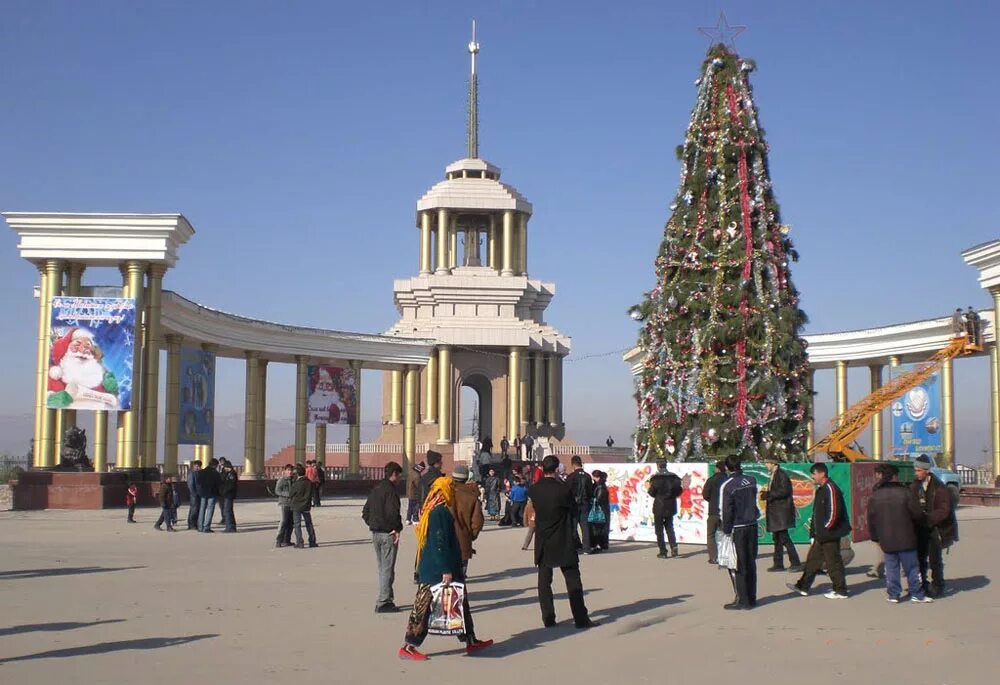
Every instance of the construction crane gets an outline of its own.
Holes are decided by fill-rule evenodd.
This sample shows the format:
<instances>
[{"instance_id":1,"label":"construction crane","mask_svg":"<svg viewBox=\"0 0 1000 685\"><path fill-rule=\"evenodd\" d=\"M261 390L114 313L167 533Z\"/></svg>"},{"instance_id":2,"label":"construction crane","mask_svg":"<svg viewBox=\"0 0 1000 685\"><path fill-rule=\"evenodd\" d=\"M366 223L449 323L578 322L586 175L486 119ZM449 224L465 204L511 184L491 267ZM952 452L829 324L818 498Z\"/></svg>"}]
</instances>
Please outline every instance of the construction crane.
<instances>
[{"instance_id":1,"label":"construction crane","mask_svg":"<svg viewBox=\"0 0 1000 685\"><path fill-rule=\"evenodd\" d=\"M941 368L945 362L960 356L983 352L983 347L974 343L966 336L951 338L948 345L923 362L918 363L913 370L894 378L877 390L850 407L841 415L833 420L830 433L811 448L809 453L826 452L835 461L846 460L850 461L863 460L866 456L852 445L874 416L890 405L892 401L902 396L925 381Z\"/></svg>"}]
</instances>

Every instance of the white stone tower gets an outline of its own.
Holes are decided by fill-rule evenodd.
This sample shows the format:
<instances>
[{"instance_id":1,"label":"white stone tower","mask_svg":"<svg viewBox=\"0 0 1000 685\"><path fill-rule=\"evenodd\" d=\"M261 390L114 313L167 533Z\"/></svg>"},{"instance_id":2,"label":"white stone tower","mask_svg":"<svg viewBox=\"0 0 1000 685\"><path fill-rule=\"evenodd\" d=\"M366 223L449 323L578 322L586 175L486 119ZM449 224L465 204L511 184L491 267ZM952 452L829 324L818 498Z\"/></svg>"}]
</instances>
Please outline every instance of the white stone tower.
<instances>
[{"instance_id":1,"label":"white stone tower","mask_svg":"<svg viewBox=\"0 0 1000 685\"><path fill-rule=\"evenodd\" d=\"M515 435L547 436L558 442L565 438L562 410L562 361L570 350L570 339L545 322L544 312L555 293L555 285L528 277L528 236L532 205L514 187L500 181L501 169L478 157L478 91L476 60L479 50L473 22L473 38L468 47L471 58L468 111L468 156L445 167L445 179L431 188L417 203L419 275L394 281L394 300L402 319L387 332L396 336L434 339L438 345L427 368L387 373L384 385L383 418L385 429L378 442L402 442L401 419L405 403L417 403L422 421L416 430L416 442L446 446L458 441L461 386L471 387L479 396L480 438L490 437L497 447L505 434L512 443Z\"/></svg>"}]
</instances>

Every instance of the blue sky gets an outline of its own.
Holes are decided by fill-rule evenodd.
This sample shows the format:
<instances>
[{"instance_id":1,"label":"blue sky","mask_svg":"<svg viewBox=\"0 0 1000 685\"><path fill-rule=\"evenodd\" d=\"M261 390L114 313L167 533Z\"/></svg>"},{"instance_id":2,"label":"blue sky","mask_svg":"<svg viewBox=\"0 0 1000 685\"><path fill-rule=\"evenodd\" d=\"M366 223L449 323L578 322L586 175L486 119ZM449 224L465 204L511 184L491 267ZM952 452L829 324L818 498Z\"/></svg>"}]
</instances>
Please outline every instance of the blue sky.
<instances>
[{"instance_id":1,"label":"blue sky","mask_svg":"<svg viewBox=\"0 0 1000 685\"><path fill-rule=\"evenodd\" d=\"M625 348L635 341L636 328L623 312L652 284L652 264L680 172L674 155L694 103L694 82L708 43L695 27L714 24L719 8L701 3L513 2L56 2L8 0L0 6L0 209L185 213L197 230L166 286L210 306L261 318L349 330L382 331L395 321L391 280L416 273L415 201L463 151L469 19L480 21L480 153L534 203L528 264L532 275L558 284L547 319L574 338L574 357ZM769 143L775 192L802 258L793 271L813 333L914 320L990 302L958 255L963 248L997 237L995 153L1000 147L994 30L1000 15L995 3L731 2L724 6L731 23L749 25L737 48L759 64L752 83ZM9 324L0 414L30 413L37 308L30 296L36 272L17 257L15 235L8 231L0 248L0 308ZM618 356L567 364L566 421L586 442L610 431L624 444L634 419L630 377ZM988 441L986 363L970 359L956 365L960 454L978 453ZM242 368L236 361L220 363L219 414L242 411ZM269 386L270 416L292 415L292 372L275 366ZM819 423L832 414L832 372L819 375ZM368 418L377 418L378 387L366 374ZM862 396L868 373L851 372L852 400ZM91 272L88 283L118 280L112 272Z\"/></svg>"}]
</instances>

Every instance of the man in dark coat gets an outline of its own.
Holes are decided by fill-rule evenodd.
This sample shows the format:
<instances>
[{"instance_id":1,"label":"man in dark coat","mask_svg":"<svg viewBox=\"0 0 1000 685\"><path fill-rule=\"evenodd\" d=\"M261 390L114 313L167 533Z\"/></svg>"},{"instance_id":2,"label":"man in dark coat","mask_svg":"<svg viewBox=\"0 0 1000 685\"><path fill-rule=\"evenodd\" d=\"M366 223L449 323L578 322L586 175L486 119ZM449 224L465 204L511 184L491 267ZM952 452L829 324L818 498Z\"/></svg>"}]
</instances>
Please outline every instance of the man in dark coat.
<instances>
[{"instance_id":1,"label":"man in dark coat","mask_svg":"<svg viewBox=\"0 0 1000 685\"><path fill-rule=\"evenodd\" d=\"M420 482L426 468L425 464L422 462L411 467L410 472L406 480L406 495L408 503L406 521L406 525L411 525L419 520L420 509L422 504L420 497L421 493L421 484Z\"/></svg>"},{"instance_id":2,"label":"man in dark coat","mask_svg":"<svg viewBox=\"0 0 1000 685\"><path fill-rule=\"evenodd\" d=\"M802 568L799 556L788 532L795 526L796 510L793 499L791 478L780 467L778 458L771 456L765 459L770 475L768 487L761 492L761 498L766 504L766 528L772 535L774 547L772 566L766 570L773 572L785 570L784 561L784 550L787 549L791 571L800 572Z\"/></svg>"},{"instance_id":3,"label":"man in dark coat","mask_svg":"<svg viewBox=\"0 0 1000 685\"><path fill-rule=\"evenodd\" d=\"M294 465L295 473L295 480L293 481L289 497L289 506L293 515L293 527L296 539L294 547L300 549L304 548L302 530L302 524L305 523L308 539L308 547L313 548L318 547L311 515L313 484L305 475L305 467L298 463Z\"/></svg>"},{"instance_id":4,"label":"man in dark coat","mask_svg":"<svg viewBox=\"0 0 1000 685\"><path fill-rule=\"evenodd\" d=\"M213 457L207 466L199 471L196 478L196 485L201 504L199 519L199 530L204 533L214 532L211 526L214 515L216 503L220 495L221 477L218 470L219 461Z\"/></svg>"},{"instance_id":5,"label":"man in dark coat","mask_svg":"<svg viewBox=\"0 0 1000 685\"><path fill-rule=\"evenodd\" d=\"M198 474L202 465L199 460L194 460L190 464L187 476L187 482L189 494L189 507L187 519L187 530L199 530L199 522L201 501L198 492L197 482Z\"/></svg>"},{"instance_id":6,"label":"man in dark coat","mask_svg":"<svg viewBox=\"0 0 1000 685\"><path fill-rule=\"evenodd\" d=\"M397 462L389 461L384 468L384 477L370 492L362 511L362 518L371 531L373 545L376 554L379 590L375 606L375 613L391 613L399 611L394 602L393 584L395 577L395 567L402 524L400 499L396 490L396 486L403 469Z\"/></svg>"},{"instance_id":7,"label":"man in dark coat","mask_svg":"<svg viewBox=\"0 0 1000 685\"><path fill-rule=\"evenodd\" d=\"M875 488L870 500L867 515L868 525L872 541L879 545L884 555L886 585L889 603L898 603L901 593L900 570L901 564L908 581L908 587L912 602L930 602L934 600L926 596L920 577L917 553L917 527L924 521L924 514L915 494L896 479L897 469L892 464L882 463L875 467L880 476L880 482Z\"/></svg>"},{"instance_id":8,"label":"man in dark coat","mask_svg":"<svg viewBox=\"0 0 1000 685\"><path fill-rule=\"evenodd\" d=\"M718 543L717 545L716 534L720 526L719 492L722 484L728 477L725 468L725 460L719 460L716 464L716 472L706 480L702 490L702 497L708 504L707 527L707 539L708 563L717 564Z\"/></svg>"},{"instance_id":9,"label":"man in dark coat","mask_svg":"<svg viewBox=\"0 0 1000 685\"><path fill-rule=\"evenodd\" d=\"M238 476L231 462L227 460L223 464L223 470L221 474L220 492L222 519L224 526L224 532L231 533L237 532L235 515L234 510L234 502L238 492Z\"/></svg>"},{"instance_id":10,"label":"man in dark coat","mask_svg":"<svg viewBox=\"0 0 1000 685\"><path fill-rule=\"evenodd\" d=\"M802 596L806 596L819 571L825 566L831 580L832 589L823 596L832 599L847 599L847 593L844 564L840 552L840 540L851 532L851 528L843 494L833 481L829 479L827 466L823 463L816 463L810 468L816 487L812 519L810 523L810 532L813 542L808 553L803 574L795 584L789 584L788 587Z\"/></svg>"},{"instance_id":11,"label":"man in dark coat","mask_svg":"<svg viewBox=\"0 0 1000 685\"><path fill-rule=\"evenodd\" d=\"M433 450L427 450L425 458L427 466L426 470L420 479L420 498L419 500L421 507L426 500L430 488L434 481L443 476L441 466L443 458L442 454ZM420 510L418 507L418 516Z\"/></svg>"},{"instance_id":12,"label":"man in dark coat","mask_svg":"<svg viewBox=\"0 0 1000 685\"><path fill-rule=\"evenodd\" d=\"M659 551L657 557L663 559L668 558L667 549L664 539L664 529L673 556L678 557L678 549L674 529L674 517L677 511L677 498L681 493L683 489L680 477L668 471L666 462L658 462L658 473L650 478L647 485L647 493L654 498L653 510L656 538Z\"/></svg>"},{"instance_id":13,"label":"man in dark coat","mask_svg":"<svg viewBox=\"0 0 1000 685\"><path fill-rule=\"evenodd\" d=\"M943 551L955 541L957 525L952 504L951 494L943 483L930 472L934 464L927 455L921 454L914 462L914 480L910 487L917 498L926 517L917 532L917 552L924 590L929 597L937 597L945 594L945 585Z\"/></svg>"},{"instance_id":14,"label":"man in dark coat","mask_svg":"<svg viewBox=\"0 0 1000 685\"><path fill-rule=\"evenodd\" d=\"M580 456L572 456L571 461L572 471L565 482L568 484L576 506L574 520L574 536L577 549L582 549L586 555L591 553L590 528L588 517L593 497L594 486L592 478L583 468Z\"/></svg>"},{"instance_id":15,"label":"man in dark coat","mask_svg":"<svg viewBox=\"0 0 1000 685\"><path fill-rule=\"evenodd\" d=\"M599 624L590 619L585 603L575 539L574 524L576 505L568 485L558 480L556 476L560 460L552 454L542 460L543 478L529 489L529 495L535 515L536 538L535 547L535 562L538 569L538 597L544 626L551 627L557 625L551 586L554 568L558 567L563 573L575 625L579 630L594 627Z\"/></svg>"},{"instance_id":16,"label":"man in dark coat","mask_svg":"<svg viewBox=\"0 0 1000 685\"><path fill-rule=\"evenodd\" d=\"M721 527L724 534L731 536L737 560L737 566L733 575L733 583L737 598L731 603L724 605L725 610L749 610L756 606L757 575L756 569L758 546L757 535L759 512L757 505L757 487L755 479L742 473L741 461L738 456L732 455L726 458L726 470L730 477L722 485L720 496Z\"/></svg>"}]
</instances>

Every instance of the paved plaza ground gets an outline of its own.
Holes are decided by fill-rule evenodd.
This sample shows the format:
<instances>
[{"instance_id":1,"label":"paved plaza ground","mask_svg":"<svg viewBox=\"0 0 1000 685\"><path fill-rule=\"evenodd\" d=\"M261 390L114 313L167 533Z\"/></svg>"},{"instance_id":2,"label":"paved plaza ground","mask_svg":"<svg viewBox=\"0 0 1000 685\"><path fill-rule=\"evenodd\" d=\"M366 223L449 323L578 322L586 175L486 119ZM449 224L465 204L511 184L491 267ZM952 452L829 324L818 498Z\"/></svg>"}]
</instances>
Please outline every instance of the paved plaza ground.
<instances>
[{"instance_id":1,"label":"paved plaza ground","mask_svg":"<svg viewBox=\"0 0 1000 685\"><path fill-rule=\"evenodd\" d=\"M456 639L430 636L424 647L433 660L422 664L397 660L407 614L373 615L375 561L357 499L337 499L314 511L321 548L310 550L272 549L278 509L271 501L240 504L236 512L243 531L237 535L157 532L151 528L157 511L139 509L137 525L126 525L124 511L0 512L0 683L344 683L446 683L505 684L557 677L559 683L867 683L946 684L990 682L1000 669L1000 595L991 581L1000 569L1000 511L966 507L960 510L962 540L945 559L954 594L931 605L887 605L882 584L863 575L874 555L871 543L861 543L848 575L853 598L841 601L793 596L785 588L789 575L763 572L770 559L760 558L759 609L747 613L722 610L732 593L724 573L708 565L702 548L682 546L682 559L656 560L654 545L613 542L611 552L581 560L588 607L601 626L585 633L574 630L564 593L558 597L559 627L541 627L531 554L520 550L524 531L489 527L481 536L472 566L471 595L479 636L497 640L495 648L467 657ZM397 570L396 603L410 605L414 532L406 529Z\"/></svg>"}]
</instances>

